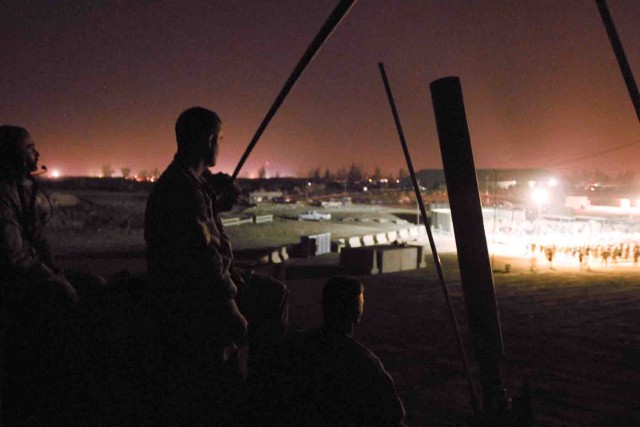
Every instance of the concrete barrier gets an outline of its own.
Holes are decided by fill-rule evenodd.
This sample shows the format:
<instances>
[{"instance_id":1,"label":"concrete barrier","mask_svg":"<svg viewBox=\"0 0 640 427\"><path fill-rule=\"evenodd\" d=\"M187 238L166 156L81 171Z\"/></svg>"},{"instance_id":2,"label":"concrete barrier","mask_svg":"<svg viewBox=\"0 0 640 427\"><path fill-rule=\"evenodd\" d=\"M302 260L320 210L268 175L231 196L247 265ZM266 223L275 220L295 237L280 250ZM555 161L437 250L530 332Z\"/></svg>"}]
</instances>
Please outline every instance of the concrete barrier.
<instances>
[{"instance_id":1,"label":"concrete barrier","mask_svg":"<svg viewBox=\"0 0 640 427\"><path fill-rule=\"evenodd\" d=\"M342 249L346 247L347 245L346 240L343 238L339 238L336 240L331 242L331 251L333 252L340 253Z\"/></svg>"},{"instance_id":2,"label":"concrete barrier","mask_svg":"<svg viewBox=\"0 0 640 427\"><path fill-rule=\"evenodd\" d=\"M419 231L417 226L416 226L409 228L409 233L411 237L416 238L419 236Z\"/></svg>"},{"instance_id":3,"label":"concrete barrier","mask_svg":"<svg viewBox=\"0 0 640 427\"><path fill-rule=\"evenodd\" d=\"M377 263L380 273L386 273L409 270L415 270L419 262L419 252L418 247L413 246L401 247L395 247L387 246L377 248Z\"/></svg>"},{"instance_id":4,"label":"concrete barrier","mask_svg":"<svg viewBox=\"0 0 640 427\"><path fill-rule=\"evenodd\" d=\"M331 252L331 233L322 233L322 234L303 236L300 239L300 245L301 255L304 257L311 257L324 254Z\"/></svg>"},{"instance_id":5,"label":"concrete barrier","mask_svg":"<svg viewBox=\"0 0 640 427\"><path fill-rule=\"evenodd\" d=\"M411 245L412 247L416 247L418 251L417 258L416 268L420 269L422 268L426 268L428 264L428 259L431 255L430 247L427 244L426 246L420 245Z\"/></svg>"},{"instance_id":6,"label":"concrete barrier","mask_svg":"<svg viewBox=\"0 0 640 427\"><path fill-rule=\"evenodd\" d=\"M238 224L242 224L253 223L254 220L253 217L249 216L247 216L239 219Z\"/></svg>"},{"instance_id":7,"label":"concrete barrier","mask_svg":"<svg viewBox=\"0 0 640 427\"><path fill-rule=\"evenodd\" d=\"M273 215L269 214L265 215L254 215L254 222L257 224L261 223L272 222L273 220Z\"/></svg>"},{"instance_id":8,"label":"concrete barrier","mask_svg":"<svg viewBox=\"0 0 640 427\"><path fill-rule=\"evenodd\" d=\"M290 258L286 246L284 246L280 248L280 257L283 262L289 259Z\"/></svg>"},{"instance_id":9,"label":"concrete barrier","mask_svg":"<svg viewBox=\"0 0 640 427\"><path fill-rule=\"evenodd\" d=\"M387 239L387 234L385 233L379 233L375 235L375 242L378 244L388 244L389 242Z\"/></svg>"},{"instance_id":10,"label":"concrete barrier","mask_svg":"<svg viewBox=\"0 0 640 427\"><path fill-rule=\"evenodd\" d=\"M371 246L375 245L374 235L366 235L364 236L362 236L362 241L364 246Z\"/></svg>"},{"instance_id":11,"label":"concrete barrier","mask_svg":"<svg viewBox=\"0 0 640 427\"><path fill-rule=\"evenodd\" d=\"M410 240L411 238L411 236L409 232L409 229L403 229L399 231L399 238L402 240Z\"/></svg>"},{"instance_id":12,"label":"concrete barrier","mask_svg":"<svg viewBox=\"0 0 640 427\"><path fill-rule=\"evenodd\" d=\"M221 217L221 221L223 225L223 226L227 227L231 226L238 225L240 221L240 217Z\"/></svg>"},{"instance_id":13,"label":"concrete barrier","mask_svg":"<svg viewBox=\"0 0 640 427\"><path fill-rule=\"evenodd\" d=\"M278 264L282 262L282 260L280 256L280 250L278 249L271 249L268 255L269 263L272 264Z\"/></svg>"},{"instance_id":14,"label":"concrete barrier","mask_svg":"<svg viewBox=\"0 0 640 427\"><path fill-rule=\"evenodd\" d=\"M342 273L353 275L366 275L377 274L379 270L378 271L376 256L376 247L363 247L355 248L345 247L340 253L340 268Z\"/></svg>"},{"instance_id":15,"label":"concrete barrier","mask_svg":"<svg viewBox=\"0 0 640 427\"><path fill-rule=\"evenodd\" d=\"M419 226L418 229L419 235L421 235L422 236L427 234L427 231L423 224L422 226Z\"/></svg>"},{"instance_id":16,"label":"concrete barrier","mask_svg":"<svg viewBox=\"0 0 640 427\"><path fill-rule=\"evenodd\" d=\"M344 248L340 255L340 267L342 272L346 274L361 275L368 275L382 273L386 273L409 270L414 270L421 267L424 252L424 248L420 246L400 246L382 245L380 246L370 246L358 248Z\"/></svg>"},{"instance_id":17,"label":"concrete barrier","mask_svg":"<svg viewBox=\"0 0 640 427\"><path fill-rule=\"evenodd\" d=\"M395 231L391 231L387 233L387 238L390 243L394 242L398 240L398 232Z\"/></svg>"},{"instance_id":18,"label":"concrete barrier","mask_svg":"<svg viewBox=\"0 0 640 427\"><path fill-rule=\"evenodd\" d=\"M360 237L356 236L354 237L350 237L347 242L347 247L354 248L361 247L362 245L362 243Z\"/></svg>"}]
</instances>

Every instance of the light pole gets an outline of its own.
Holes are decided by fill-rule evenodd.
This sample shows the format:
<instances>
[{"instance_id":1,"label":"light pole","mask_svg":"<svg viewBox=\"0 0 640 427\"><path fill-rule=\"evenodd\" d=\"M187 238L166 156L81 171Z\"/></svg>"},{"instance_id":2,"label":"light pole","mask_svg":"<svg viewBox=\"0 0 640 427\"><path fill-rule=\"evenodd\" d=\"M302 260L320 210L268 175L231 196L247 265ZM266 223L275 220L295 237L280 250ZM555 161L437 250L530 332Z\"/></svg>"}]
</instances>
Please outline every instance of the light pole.
<instances>
[{"instance_id":1,"label":"light pole","mask_svg":"<svg viewBox=\"0 0 640 427\"><path fill-rule=\"evenodd\" d=\"M538 188L533 190L532 194L532 198L533 202L537 205L538 209L538 213L537 217L540 219L542 211L542 205L548 202L549 196L548 190L542 188Z\"/></svg>"}]
</instances>

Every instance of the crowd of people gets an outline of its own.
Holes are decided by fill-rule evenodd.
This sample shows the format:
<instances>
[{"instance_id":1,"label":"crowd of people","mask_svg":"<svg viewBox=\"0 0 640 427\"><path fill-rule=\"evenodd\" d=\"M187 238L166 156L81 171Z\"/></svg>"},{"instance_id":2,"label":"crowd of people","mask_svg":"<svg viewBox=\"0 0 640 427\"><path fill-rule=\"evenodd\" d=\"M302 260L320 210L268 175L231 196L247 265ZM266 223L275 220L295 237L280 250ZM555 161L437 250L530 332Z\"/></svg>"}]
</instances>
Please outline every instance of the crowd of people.
<instances>
[{"instance_id":1,"label":"crowd of people","mask_svg":"<svg viewBox=\"0 0 640 427\"><path fill-rule=\"evenodd\" d=\"M532 243L527 246L527 253L531 260L531 269L534 270L537 264L537 260L543 258L548 262L549 267L553 268L553 262L559 254L565 260L569 260L578 265L581 270L588 270L593 266L614 266L622 263L637 266L640 258L640 244L632 241L613 244L599 244L575 246L558 246L554 244L548 245L538 244Z\"/></svg>"},{"instance_id":2,"label":"crowd of people","mask_svg":"<svg viewBox=\"0 0 640 427\"><path fill-rule=\"evenodd\" d=\"M323 324L314 330L296 333L288 332L289 291L283 282L240 269L235 264L231 243L223 228L218 212L230 208L239 192L228 175L212 173L223 137L222 122L214 111L195 106L181 113L175 125L177 149L174 159L155 184L147 203L144 232L147 249L146 289L155 302L163 373L152 392L158 409L145 422L149 425L177 426L204 425L404 425L405 412L392 379L378 358L352 336L364 310L364 286L359 280L342 276L329 279L322 292ZM103 356L90 331L92 305L100 302L93 296L109 291L110 283L97 276L64 271L56 263L42 231L48 213L35 202L43 194L32 174L38 169L39 154L30 133L20 126L0 126L0 259L2 319L0 324L2 425L110 425L117 416L97 411L85 402L91 391L93 379L83 370Z\"/></svg>"}]
</instances>

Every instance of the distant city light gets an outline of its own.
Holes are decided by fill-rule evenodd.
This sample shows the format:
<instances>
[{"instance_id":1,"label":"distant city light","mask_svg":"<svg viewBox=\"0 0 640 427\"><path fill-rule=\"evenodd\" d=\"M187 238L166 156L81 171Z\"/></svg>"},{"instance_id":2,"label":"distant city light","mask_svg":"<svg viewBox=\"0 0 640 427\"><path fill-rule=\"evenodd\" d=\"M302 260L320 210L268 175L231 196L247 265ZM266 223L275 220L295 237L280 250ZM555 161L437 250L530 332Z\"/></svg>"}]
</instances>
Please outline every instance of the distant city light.
<instances>
[{"instance_id":1,"label":"distant city light","mask_svg":"<svg viewBox=\"0 0 640 427\"><path fill-rule=\"evenodd\" d=\"M368 191L368 187L364 186L366 187L363 187L363 192L367 192Z\"/></svg>"},{"instance_id":2,"label":"distant city light","mask_svg":"<svg viewBox=\"0 0 640 427\"><path fill-rule=\"evenodd\" d=\"M553 187L557 186L558 183L556 179L554 178L549 178L548 183L549 186Z\"/></svg>"},{"instance_id":3,"label":"distant city light","mask_svg":"<svg viewBox=\"0 0 640 427\"><path fill-rule=\"evenodd\" d=\"M630 199L621 199L620 202L620 207L623 208L629 208L631 207L631 203Z\"/></svg>"},{"instance_id":4,"label":"distant city light","mask_svg":"<svg viewBox=\"0 0 640 427\"><path fill-rule=\"evenodd\" d=\"M54 178L58 178L62 175L61 174L60 170L56 169L53 169L51 172L51 176Z\"/></svg>"}]
</instances>

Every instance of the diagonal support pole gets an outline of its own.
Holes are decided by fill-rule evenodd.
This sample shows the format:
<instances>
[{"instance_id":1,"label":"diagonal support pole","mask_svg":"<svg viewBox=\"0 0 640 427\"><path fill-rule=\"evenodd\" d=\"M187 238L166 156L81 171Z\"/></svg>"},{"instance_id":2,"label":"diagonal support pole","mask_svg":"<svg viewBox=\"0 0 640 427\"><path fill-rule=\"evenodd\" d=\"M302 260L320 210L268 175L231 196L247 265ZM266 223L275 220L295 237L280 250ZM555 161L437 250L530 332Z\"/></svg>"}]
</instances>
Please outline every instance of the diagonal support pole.
<instances>
[{"instance_id":1,"label":"diagonal support pole","mask_svg":"<svg viewBox=\"0 0 640 427\"><path fill-rule=\"evenodd\" d=\"M640 122L640 94L631 69L611 15L607 5L606 0L595 0L610 41L626 85L638 119Z\"/></svg>"},{"instance_id":2,"label":"diagonal support pole","mask_svg":"<svg viewBox=\"0 0 640 427\"><path fill-rule=\"evenodd\" d=\"M389 102L396 127L403 150L408 168L419 206L424 225L426 229L435 265L446 303L451 323L455 331L459 354L464 366L470 393L472 409L474 414L478 413L479 405L478 398L476 394L470 368L461 336L455 312L448 289L442 268L441 261L439 257L422 197L406 142L389 83L383 63L379 63L379 68Z\"/></svg>"},{"instance_id":3,"label":"diagonal support pole","mask_svg":"<svg viewBox=\"0 0 640 427\"><path fill-rule=\"evenodd\" d=\"M333 31L350 10L356 0L341 0L326 21L307 49L289 77L261 123L240 160L233 173L232 179L235 180L247 159L266 128L299 78Z\"/></svg>"}]
</instances>

